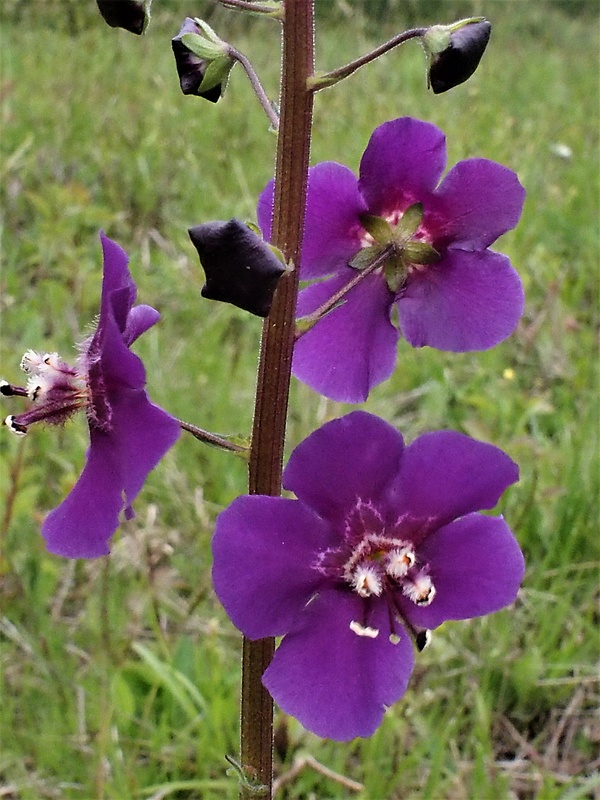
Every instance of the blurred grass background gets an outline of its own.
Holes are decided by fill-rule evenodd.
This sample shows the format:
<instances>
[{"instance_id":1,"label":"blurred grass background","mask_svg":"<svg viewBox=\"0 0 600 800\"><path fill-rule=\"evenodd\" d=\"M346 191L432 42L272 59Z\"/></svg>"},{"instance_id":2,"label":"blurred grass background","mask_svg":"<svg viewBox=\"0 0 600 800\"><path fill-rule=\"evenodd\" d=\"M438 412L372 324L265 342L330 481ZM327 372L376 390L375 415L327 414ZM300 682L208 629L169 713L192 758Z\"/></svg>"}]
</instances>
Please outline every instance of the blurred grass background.
<instances>
[{"instance_id":1,"label":"blurred grass background","mask_svg":"<svg viewBox=\"0 0 600 800\"><path fill-rule=\"evenodd\" d=\"M320 740L278 714L277 773L281 780L278 798L386 800L573 800L600 797L598 690L598 121L598 4L584 1L318 0L317 58L323 70L346 62L403 27L483 13L494 23L492 39L479 71L468 83L439 98L426 93L424 58L416 44L406 46L317 97L313 160L338 159L355 169L374 126L405 113L437 123L448 135L449 164L470 155L496 159L516 170L529 192L521 225L497 244L520 270L527 292L527 310L515 336L489 353L454 355L400 346L397 372L365 405L392 422L411 440L424 431L447 426L495 443L520 463L522 478L500 505L526 553L528 572L516 606L484 619L443 625L419 660L409 691L372 738L343 745ZM105 26L90 0L3 0L0 10L2 251L0 364L3 378L19 382L19 358L28 347L71 355L98 311L101 263L97 231L102 228L129 252L140 300L159 308L163 320L135 346L147 366L150 396L174 414L214 431L248 434L261 321L199 298L203 275L187 236L187 226L211 219L253 218L256 197L272 173L275 141L242 73L235 69L225 98L216 107L181 95L169 44L185 15L206 16L220 33L252 58L270 94L276 97L280 56L277 24L246 19L201 0L155 0L152 25L143 39ZM61 429L35 429L22 441L0 428L2 690L0 796L12 800L175 798L182 800L235 798L237 789L223 756L237 753L239 638L213 596L210 580L210 537L216 513L246 488L244 464L184 438L152 474L136 504L137 517L117 532L111 559L71 563L46 554L38 529L44 514L64 496L81 470L86 444L85 420L78 418ZM293 383L289 429L290 448L325 420L350 410ZM298 768L306 756L347 778L324 775L315 765ZM5 414L17 413L18 401L4 401Z\"/></svg>"}]
</instances>

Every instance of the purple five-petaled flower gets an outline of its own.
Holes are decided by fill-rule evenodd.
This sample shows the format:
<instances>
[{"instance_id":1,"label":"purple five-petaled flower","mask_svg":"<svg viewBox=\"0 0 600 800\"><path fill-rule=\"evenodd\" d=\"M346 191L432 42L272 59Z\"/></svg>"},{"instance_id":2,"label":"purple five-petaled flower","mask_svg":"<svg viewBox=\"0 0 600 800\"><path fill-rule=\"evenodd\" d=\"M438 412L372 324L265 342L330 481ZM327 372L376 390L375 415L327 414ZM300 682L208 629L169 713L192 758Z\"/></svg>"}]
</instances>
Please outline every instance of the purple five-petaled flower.
<instances>
[{"instance_id":1,"label":"purple five-petaled flower","mask_svg":"<svg viewBox=\"0 0 600 800\"><path fill-rule=\"evenodd\" d=\"M523 312L524 298L521 280L506 256L487 249L498 237L518 224L525 193L515 173L500 164L481 158L465 159L454 166L439 184L446 162L445 135L434 125L411 118L399 118L376 128L361 159L359 179L345 165L326 161L310 169L300 276L302 280L320 279L299 293L297 315L302 318L319 308L378 256L384 258L381 266L352 289L339 304L296 341L292 371L301 380L320 393L337 401L364 402L372 388L389 377L394 369L399 333L414 347L426 346L457 352L488 349L510 336ZM274 186L270 183L259 198L258 220L266 240L270 238Z\"/></svg>"},{"instance_id":2,"label":"purple five-petaled flower","mask_svg":"<svg viewBox=\"0 0 600 800\"><path fill-rule=\"evenodd\" d=\"M450 430L425 434L406 447L400 434L386 422L360 410L322 426L294 450L284 473L284 484L298 499L254 495L239 497L219 515L213 542L215 590L234 624L250 639L284 636L262 681L283 710L297 718L309 731L340 741L373 734L387 708L404 694L413 666L413 642L419 650L427 643L428 631L446 620L466 619L493 612L513 602L523 576L524 564L520 548L503 518L475 513L495 506L504 489L518 479L518 466L501 450Z\"/></svg>"},{"instance_id":3,"label":"purple five-petaled flower","mask_svg":"<svg viewBox=\"0 0 600 800\"><path fill-rule=\"evenodd\" d=\"M158 321L160 314L148 305L135 305L136 287L127 267L128 257L117 244L101 234L104 263L100 314L95 332L84 344L75 365L71 366L54 353L27 352L20 363L28 376L27 387L20 387L2 382L0 392L5 395L25 396L34 401L31 409L21 414L8 416L5 422L13 432L23 435L31 424L41 421L61 424L78 410L85 409L91 442L83 472L65 500L45 518L42 530L49 551L67 557L88 559L109 553L108 542L118 526L121 512L129 519L133 516L132 504L148 474L177 439L180 431L179 422L150 401L145 390L145 369L140 359L128 349L135 340Z\"/></svg>"}]
</instances>

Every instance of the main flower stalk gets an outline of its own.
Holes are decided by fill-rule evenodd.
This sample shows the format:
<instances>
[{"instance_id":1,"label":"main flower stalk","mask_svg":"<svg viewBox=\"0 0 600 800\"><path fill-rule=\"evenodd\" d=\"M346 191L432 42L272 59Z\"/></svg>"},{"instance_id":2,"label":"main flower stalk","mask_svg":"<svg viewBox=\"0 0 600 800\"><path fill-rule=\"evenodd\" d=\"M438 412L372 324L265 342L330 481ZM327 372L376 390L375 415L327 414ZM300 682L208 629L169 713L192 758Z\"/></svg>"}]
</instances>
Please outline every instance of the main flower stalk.
<instances>
[{"instance_id":1,"label":"main flower stalk","mask_svg":"<svg viewBox=\"0 0 600 800\"><path fill-rule=\"evenodd\" d=\"M313 94L307 88L314 66L313 0L285 0L285 19L283 25L283 40L281 114L277 152L272 235L271 240L283 253L288 264L299 265L302 242L312 120ZM280 279L270 313L264 324L259 365L249 470L249 490L251 494L279 495L280 491L295 325L295 311L298 288L298 268ZM244 638L242 661L241 740L241 763L249 779L267 787L264 797L272 797L272 700L262 683L262 675L272 659L275 641L271 638L253 641ZM242 787L240 796L245 800L257 797L250 789Z\"/></svg>"}]
</instances>

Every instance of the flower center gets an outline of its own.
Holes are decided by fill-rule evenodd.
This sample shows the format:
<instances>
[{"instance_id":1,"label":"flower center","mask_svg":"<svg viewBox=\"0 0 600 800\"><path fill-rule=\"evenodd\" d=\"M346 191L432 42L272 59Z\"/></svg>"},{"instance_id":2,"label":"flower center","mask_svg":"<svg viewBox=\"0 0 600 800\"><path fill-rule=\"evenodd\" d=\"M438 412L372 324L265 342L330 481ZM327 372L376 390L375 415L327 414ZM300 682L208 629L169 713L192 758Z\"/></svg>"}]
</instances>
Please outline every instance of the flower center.
<instances>
[{"instance_id":1,"label":"flower center","mask_svg":"<svg viewBox=\"0 0 600 800\"><path fill-rule=\"evenodd\" d=\"M423 216L423 207L421 203L415 203L407 208L404 212L394 211L382 217L366 214L360 215L360 222L364 230L361 240L362 248L349 263L351 267L360 270L365 269L388 250L389 253L379 271L383 273L390 291L396 295L405 285L408 277L412 272L425 270L426 266L439 261L440 255L428 240L427 232L422 228Z\"/></svg>"},{"instance_id":2,"label":"flower center","mask_svg":"<svg viewBox=\"0 0 600 800\"><path fill-rule=\"evenodd\" d=\"M419 648L427 644L424 632L415 629L406 618L402 608L401 597L406 598L417 606L428 606L434 599L437 591L429 573L429 565L421 559L414 544L401 536L402 523L387 527L381 514L373 505L359 500L347 518L343 544L340 548L322 553L317 567L320 571L357 594L364 601L362 620L352 620L351 629L358 635L373 638L378 634L378 629L368 624L369 613L374 601L379 598L385 601L390 611L390 641L397 642L399 638L394 622L400 619L413 636Z\"/></svg>"},{"instance_id":3,"label":"flower center","mask_svg":"<svg viewBox=\"0 0 600 800\"><path fill-rule=\"evenodd\" d=\"M26 412L17 416L11 415L5 419L5 423L14 434L23 435L27 432L28 426L36 422L43 421L53 424L63 424L72 414L89 405L89 394L85 378L78 370L65 362L55 353L39 353L28 349L21 361L21 367L28 377L26 387L15 386L4 381L0 382L0 393L5 396L19 396L28 397L33 403L32 408Z\"/></svg>"}]
</instances>

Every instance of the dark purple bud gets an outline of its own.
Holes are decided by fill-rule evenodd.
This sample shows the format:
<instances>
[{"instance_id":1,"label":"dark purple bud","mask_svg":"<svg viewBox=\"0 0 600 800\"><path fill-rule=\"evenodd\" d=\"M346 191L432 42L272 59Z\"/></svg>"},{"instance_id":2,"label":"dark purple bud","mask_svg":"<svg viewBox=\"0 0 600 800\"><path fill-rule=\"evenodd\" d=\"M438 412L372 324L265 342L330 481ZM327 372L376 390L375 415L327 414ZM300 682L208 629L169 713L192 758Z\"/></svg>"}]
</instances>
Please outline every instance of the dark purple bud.
<instances>
[{"instance_id":1,"label":"dark purple bud","mask_svg":"<svg viewBox=\"0 0 600 800\"><path fill-rule=\"evenodd\" d=\"M140 36L144 31L150 18L149 8L151 0L96 0L100 12L106 22L112 27L119 27L129 31Z\"/></svg>"},{"instance_id":2,"label":"dark purple bud","mask_svg":"<svg viewBox=\"0 0 600 800\"><path fill-rule=\"evenodd\" d=\"M266 317L270 310L273 297L279 279L287 268L271 248L261 237L238 219L226 221L214 221L189 228L189 235L198 252L207 279L201 293L204 298L230 303L260 317Z\"/></svg>"},{"instance_id":3,"label":"dark purple bud","mask_svg":"<svg viewBox=\"0 0 600 800\"><path fill-rule=\"evenodd\" d=\"M423 37L423 43L430 58L428 82L435 94L443 93L467 80L475 72L485 50L491 34L491 24L486 20L465 21L458 27L459 23L449 26L432 26Z\"/></svg>"},{"instance_id":4,"label":"dark purple bud","mask_svg":"<svg viewBox=\"0 0 600 800\"><path fill-rule=\"evenodd\" d=\"M195 20L187 17L178 34L171 41L181 88L184 95L196 95L214 103L220 99L225 88L230 70L234 62L228 55L226 46L204 22ZM183 40L183 36L195 35L195 48L201 52L194 52ZM202 22L203 28L197 23Z\"/></svg>"}]
</instances>

